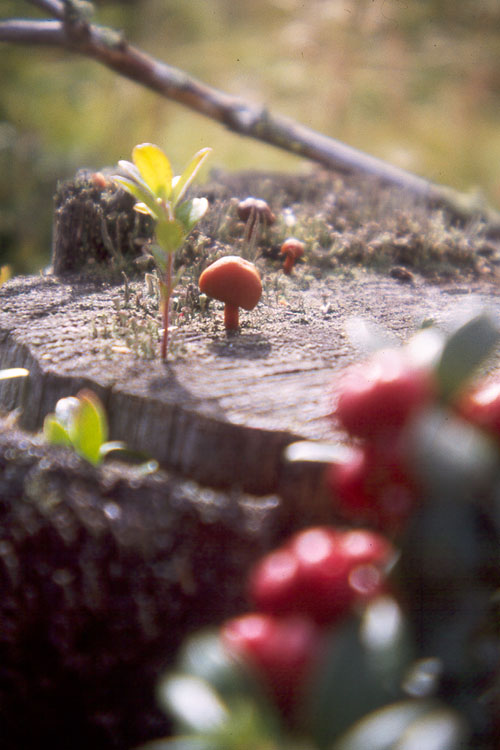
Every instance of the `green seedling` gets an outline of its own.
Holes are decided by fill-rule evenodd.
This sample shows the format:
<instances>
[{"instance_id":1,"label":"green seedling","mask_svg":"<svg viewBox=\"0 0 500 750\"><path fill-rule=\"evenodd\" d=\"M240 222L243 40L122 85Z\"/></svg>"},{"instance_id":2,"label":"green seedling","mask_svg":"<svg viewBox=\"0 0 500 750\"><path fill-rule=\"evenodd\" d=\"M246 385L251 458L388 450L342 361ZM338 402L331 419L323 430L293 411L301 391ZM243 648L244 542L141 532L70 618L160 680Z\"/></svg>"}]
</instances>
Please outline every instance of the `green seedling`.
<instances>
[{"instance_id":1,"label":"green seedling","mask_svg":"<svg viewBox=\"0 0 500 750\"><path fill-rule=\"evenodd\" d=\"M107 442L108 428L106 415L101 402L94 392L87 390L82 390L74 397L62 398L57 402L54 413L47 415L44 420L43 433L48 442L52 444L70 446L81 456L94 465L99 465L110 451L125 448L124 444L117 441Z\"/></svg>"},{"instance_id":2,"label":"green seedling","mask_svg":"<svg viewBox=\"0 0 500 750\"><path fill-rule=\"evenodd\" d=\"M132 155L133 163L122 160L119 165L125 176L117 175L113 179L136 199L135 210L151 216L156 223L155 231L157 244L151 249L152 254L160 275L160 304L163 322L163 335L161 349L161 356L164 361L167 356L168 340L169 306L172 291L175 285L172 276L173 255L180 247L188 235L207 210L209 201L205 198L182 199L202 164L211 152L211 148L203 148L195 154L181 175L174 176L170 162L164 152L156 145L146 143L135 146Z\"/></svg>"},{"instance_id":3,"label":"green seedling","mask_svg":"<svg viewBox=\"0 0 500 750\"><path fill-rule=\"evenodd\" d=\"M105 458L111 454L128 462L140 463L139 469L142 474L152 473L158 469L158 463L140 452L129 449L123 441L108 441L108 423L104 408L99 398L92 390L83 389L74 397L62 398L57 402L54 413L48 414L45 418L43 428L44 438L51 444L71 447L77 453L89 462L96 466L100 465Z\"/></svg>"}]
</instances>

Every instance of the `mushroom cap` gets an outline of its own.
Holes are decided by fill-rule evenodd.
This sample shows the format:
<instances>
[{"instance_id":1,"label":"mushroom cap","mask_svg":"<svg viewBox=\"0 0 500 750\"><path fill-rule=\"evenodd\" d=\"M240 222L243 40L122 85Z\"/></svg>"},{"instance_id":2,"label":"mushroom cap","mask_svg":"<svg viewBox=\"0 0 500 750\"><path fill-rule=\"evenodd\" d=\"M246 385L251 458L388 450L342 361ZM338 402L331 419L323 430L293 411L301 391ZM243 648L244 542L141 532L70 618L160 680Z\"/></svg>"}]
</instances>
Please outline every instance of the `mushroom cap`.
<instances>
[{"instance_id":1,"label":"mushroom cap","mask_svg":"<svg viewBox=\"0 0 500 750\"><path fill-rule=\"evenodd\" d=\"M295 238L287 238L282 245L280 250L280 254L291 254L296 259L302 256L304 253L305 246L304 243Z\"/></svg>"},{"instance_id":2,"label":"mushroom cap","mask_svg":"<svg viewBox=\"0 0 500 750\"><path fill-rule=\"evenodd\" d=\"M277 220L266 201L252 197L249 197L238 204L238 217L245 222L252 214L258 215L266 224L272 224Z\"/></svg>"},{"instance_id":3,"label":"mushroom cap","mask_svg":"<svg viewBox=\"0 0 500 750\"><path fill-rule=\"evenodd\" d=\"M211 297L233 306L251 310L256 306L261 297L262 291L262 285L259 273L254 264L238 256L225 256L216 261L204 270L199 279L199 287L201 292Z\"/></svg>"}]
</instances>

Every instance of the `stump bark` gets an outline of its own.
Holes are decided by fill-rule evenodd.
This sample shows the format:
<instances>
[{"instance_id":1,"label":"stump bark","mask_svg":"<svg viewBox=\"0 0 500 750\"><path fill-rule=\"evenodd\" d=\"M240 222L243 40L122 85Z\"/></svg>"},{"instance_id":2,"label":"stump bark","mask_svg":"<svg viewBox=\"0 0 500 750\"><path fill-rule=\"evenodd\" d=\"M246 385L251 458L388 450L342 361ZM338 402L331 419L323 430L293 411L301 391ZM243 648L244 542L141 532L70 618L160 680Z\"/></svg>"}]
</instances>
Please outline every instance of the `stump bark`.
<instances>
[{"instance_id":1,"label":"stump bark","mask_svg":"<svg viewBox=\"0 0 500 750\"><path fill-rule=\"evenodd\" d=\"M486 243L478 228L450 226L442 215L426 215L421 234L408 228L410 214L401 214L404 199L377 193L375 204L367 199L366 189L322 177L305 184L303 177L222 178L204 190L211 203L210 217L181 252L184 270L175 306L173 345L167 364L158 360L158 315L143 277L132 279L130 267L105 244L117 227L106 222L103 245L90 259L78 241L95 250L97 240L73 227L79 217L104 216L103 211L78 212L72 190L68 215L57 202L55 239L65 256L73 252L80 269L56 256L54 267L73 274L16 278L0 288L0 367L26 367L29 378L0 382L0 409L19 414L16 429L8 417L0 429L0 578L2 595L0 601L0 735L7 750L37 748L42 739L57 747L126 749L169 730L165 719L154 707L154 685L188 631L246 609L244 578L251 563L290 532L309 523L328 523L336 518L323 484L323 467L284 461L283 448L298 439L342 440L331 421L330 384L333 373L362 355L346 334L346 320L360 316L402 342L430 319L447 328L468 310L486 307L499 315L500 303L495 272L498 246ZM34 435L59 398L75 394L83 387L94 389L106 407L111 437L158 460L161 471L145 478L132 467L115 464L94 469L66 449L49 447ZM226 335L219 307L201 305L195 286L197 272L213 258L236 250L256 253L264 284L264 297L254 312L242 314L239 334ZM282 223L258 237L255 249L244 246L244 227L235 219L235 201L250 194L268 199ZM307 259L289 277L282 274L278 253L291 214L303 216L295 228L304 237L328 229L330 239L309 240ZM420 273L419 256L425 244L439 243L455 273L427 278ZM367 270L378 247L384 273ZM108 267L95 274L102 254ZM137 231L146 250L149 237Z\"/></svg>"}]
</instances>

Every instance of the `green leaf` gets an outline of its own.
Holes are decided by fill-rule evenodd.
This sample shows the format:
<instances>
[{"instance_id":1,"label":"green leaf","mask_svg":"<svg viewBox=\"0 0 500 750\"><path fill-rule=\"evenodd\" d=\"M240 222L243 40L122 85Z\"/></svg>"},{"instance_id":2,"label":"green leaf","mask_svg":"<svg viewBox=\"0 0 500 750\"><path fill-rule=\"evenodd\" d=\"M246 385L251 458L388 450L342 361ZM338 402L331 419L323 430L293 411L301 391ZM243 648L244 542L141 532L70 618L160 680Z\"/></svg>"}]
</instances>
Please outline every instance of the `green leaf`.
<instances>
[{"instance_id":1,"label":"green leaf","mask_svg":"<svg viewBox=\"0 0 500 750\"><path fill-rule=\"evenodd\" d=\"M106 415L99 399L92 391L85 390L80 392L78 396L80 407L75 416L73 428L69 433L76 451L90 462L96 465L101 463L102 459L100 451L102 444L106 442L108 432Z\"/></svg>"},{"instance_id":2,"label":"green leaf","mask_svg":"<svg viewBox=\"0 0 500 750\"><path fill-rule=\"evenodd\" d=\"M136 146L133 150L133 160L143 179L156 196L164 200L170 200L172 192L172 182L173 174L170 162L165 154L158 146L149 143L145 143Z\"/></svg>"},{"instance_id":3,"label":"green leaf","mask_svg":"<svg viewBox=\"0 0 500 750\"><path fill-rule=\"evenodd\" d=\"M352 618L331 634L324 657L311 684L308 697L309 701L308 722L313 739L319 748L327 748L343 732L367 713L399 697L401 679L412 658L412 647L407 625L396 602L389 597L382 597L369 604L362 620Z\"/></svg>"},{"instance_id":4,"label":"green leaf","mask_svg":"<svg viewBox=\"0 0 500 750\"><path fill-rule=\"evenodd\" d=\"M146 211L137 207L139 205L144 205L148 209L147 211L156 221L159 216L159 207L152 193L145 186L144 188L139 184L121 176L116 176L112 179L135 198L138 203L134 208L144 213Z\"/></svg>"},{"instance_id":5,"label":"green leaf","mask_svg":"<svg viewBox=\"0 0 500 750\"><path fill-rule=\"evenodd\" d=\"M53 414L50 414L45 417L43 425L43 434L48 443L55 445L62 445L71 446L72 442L65 428L60 423Z\"/></svg>"},{"instance_id":6,"label":"green leaf","mask_svg":"<svg viewBox=\"0 0 500 750\"><path fill-rule=\"evenodd\" d=\"M394 750L399 747L398 741L405 731L415 723L423 715L434 706L431 702L424 700L408 700L392 704L367 715L334 743L330 750ZM425 742L420 748L427 748Z\"/></svg>"},{"instance_id":7,"label":"green leaf","mask_svg":"<svg viewBox=\"0 0 500 750\"><path fill-rule=\"evenodd\" d=\"M445 708L437 708L417 719L408 727L398 742L398 750L420 750L424 748L428 750L462 750L466 747L470 732L462 717L455 712Z\"/></svg>"},{"instance_id":8,"label":"green leaf","mask_svg":"<svg viewBox=\"0 0 500 750\"><path fill-rule=\"evenodd\" d=\"M480 364L490 355L500 339L500 329L494 320L486 314L482 314L469 321L452 334L445 345L435 372L440 393L445 400L451 399L473 374Z\"/></svg>"},{"instance_id":9,"label":"green leaf","mask_svg":"<svg viewBox=\"0 0 500 750\"><path fill-rule=\"evenodd\" d=\"M281 723L274 705L270 701L260 682L248 668L229 654L222 644L218 630L209 629L195 634L185 642L180 652L178 662L179 671L196 676L210 684L228 707L231 713L242 710L243 706L253 706L259 717L259 721L266 733L279 734L281 730Z\"/></svg>"},{"instance_id":10,"label":"green leaf","mask_svg":"<svg viewBox=\"0 0 500 750\"><path fill-rule=\"evenodd\" d=\"M162 248L157 245L151 245L150 250L151 254L153 257L157 267L161 274L164 275L166 271L167 259L167 254Z\"/></svg>"},{"instance_id":11,"label":"green leaf","mask_svg":"<svg viewBox=\"0 0 500 750\"><path fill-rule=\"evenodd\" d=\"M407 433L408 460L416 477L417 477L426 497L450 499L455 505L458 500L481 495L498 471L498 449L496 443L487 434L461 418L453 414L450 410L436 406L425 411L413 420Z\"/></svg>"},{"instance_id":12,"label":"green leaf","mask_svg":"<svg viewBox=\"0 0 500 750\"><path fill-rule=\"evenodd\" d=\"M156 236L158 243L163 250L168 253L173 253L178 249L184 240L185 236L184 226L178 221L169 221L161 220L157 222L156 231Z\"/></svg>"},{"instance_id":13,"label":"green leaf","mask_svg":"<svg viewBox=\"0 0 500 750\"><path fill-rule=\"evenodd\" d=\"M175 181L171 196L174 206L178 203L193 180L202 164L212 151L212 149L207 147L202 149L195 154L180 176L174 179Z\"/></svg>"},{"instance_id":14,"label":"green leaf","mask_svg":"<svg viewBox=\"0 0 500 750\"><path fill-rule=\"evenodd\" d=\"M229 715L228 708L208 682L194 675L179 674L170 676L159 685L159 693L162 703L176 719L181 726L188 731L197 732L206 732L213 731L227 721Z\"/></svg>"},{"instance_id":15,"label":"green leaf","mask_svg":"<svg viewBox=\"0 0 500 750\"><path fill-rule=\"evenodd\" d=\"M175 212L176 219L182 222L186 234L188 234L205 214L208 207L208 200L205 198L195 198L185 202L176 207Z\"/></svg>"}]
</instances>

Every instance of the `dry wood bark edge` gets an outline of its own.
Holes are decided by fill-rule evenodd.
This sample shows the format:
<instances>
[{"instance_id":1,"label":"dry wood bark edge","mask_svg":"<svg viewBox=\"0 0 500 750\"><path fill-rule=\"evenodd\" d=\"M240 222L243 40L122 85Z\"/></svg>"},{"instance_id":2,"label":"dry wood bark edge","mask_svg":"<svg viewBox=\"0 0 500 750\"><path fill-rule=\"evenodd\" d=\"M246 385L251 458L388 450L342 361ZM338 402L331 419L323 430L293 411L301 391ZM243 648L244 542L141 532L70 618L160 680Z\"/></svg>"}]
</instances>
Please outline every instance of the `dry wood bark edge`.
<instances>
[{"instance_id":1,"label":"dry wood bark edge","mask_svg":"<svg viewBox=\"0 0 500 750\"><path fill-rule=\"evenodd\" d=\"M19 409L19 426L29 432L41 429L45 415L53 410L58 399L75 394L82 388L90 388L100 397L108 415L111 439L126 441L127 446L157 460L162 467L205 486L220 489L236 488L252 495L261 496L276 493L283 499L289 513L300 512L304 520L319 521L328 505L324 496L323 473L320 466L313 464L289 464L283 461L283 448L300 437L285 431L254 429L208 417L174 402L170 403L127 393L125 389L102 384L88 377L63 375L49 368L9 331L0 329L0 367L24 367L30 371L29 378L0 381L0 408L8 413Z\"/></svg>"},{"instance_id":2,"label":"dry wood bark edge","mask_svg":"<svg viewBox=\"0 0 500 750\"><path fill-rule=\"evenodd\" d=\"M500 233L500 213L472 196L438 185L317 132L285 117L271 114L267 108L248 104L243 100L205 85L184 72L150 56L128 43L122 34L112 29L92 24L75 10L73 4L62 4L54 0L40 0L32 3L46 11L57 20L28 20L12 19L0 23L0 42L53 46L60 47L96 60L121 75L224 125L231 131L266 143L340 171L376 177L386 183L403 189L430 204L444 209L458 219L465 220L478 216L488 223L491 234Z\"/></svg>"},{"instance_id":3,"label":"dry wood bark edge","mask_svg":"<svg viewBox=\"0 0 500 750\"><path fill-rule=\"evenodd\" d=\"M257 503L240 493L232 495L210 491L162 472L144 477L118 463L96 469L66 449L47 445L0 419L0 579L3 587L0 603L2 674L0 681L0 715L2 746L7 750L38 748L47 739L51 747L63 748L71 735L73 748L129 747L168 731L164 718L155 707L154 689L159 675L173 659L186 634L246 609L245 579L249 565L281 539L291 521L278 502Z\"/></svg>"}]
</instances>

